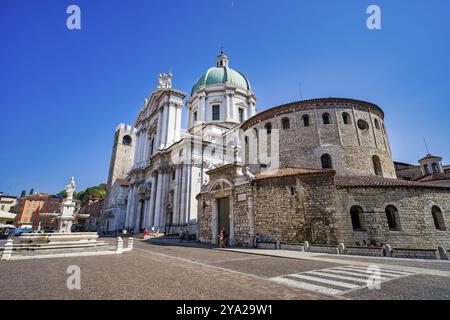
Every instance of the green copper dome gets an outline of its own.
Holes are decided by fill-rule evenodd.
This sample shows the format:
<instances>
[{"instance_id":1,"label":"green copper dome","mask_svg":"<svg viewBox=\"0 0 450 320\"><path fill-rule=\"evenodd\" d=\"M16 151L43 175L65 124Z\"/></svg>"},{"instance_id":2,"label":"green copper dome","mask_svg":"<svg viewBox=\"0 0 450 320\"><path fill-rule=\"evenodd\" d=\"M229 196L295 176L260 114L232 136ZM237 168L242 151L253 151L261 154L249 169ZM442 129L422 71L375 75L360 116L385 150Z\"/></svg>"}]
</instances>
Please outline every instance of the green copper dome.
<instances>
[{"instance_id":1,"label":"green copper dome","mask_svg":"<svg viewBox=\"0 0 450 320\"><path fill-rule=\"evenodd\" d=\"M207 70L205 74L200 78L192 88L191 95L193 95L201 86L206 85L225 84L229 84L238 88L245 90L251 90L250 84L247 78L243 74L228 67L228 58L222 53L218 57L217 63L217 67L213 67Z\"/></svg>"}]
</instances>

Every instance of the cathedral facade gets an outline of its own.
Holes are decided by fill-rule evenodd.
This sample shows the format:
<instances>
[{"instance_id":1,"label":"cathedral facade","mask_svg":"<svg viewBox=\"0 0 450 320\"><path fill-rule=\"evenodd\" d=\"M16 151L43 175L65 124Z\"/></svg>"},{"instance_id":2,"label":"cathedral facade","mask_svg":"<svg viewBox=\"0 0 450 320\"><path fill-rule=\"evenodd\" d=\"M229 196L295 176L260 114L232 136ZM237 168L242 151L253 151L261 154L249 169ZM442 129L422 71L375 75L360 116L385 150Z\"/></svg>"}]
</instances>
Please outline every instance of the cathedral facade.
<instances>
[{"instance_id":1,"label":"cathedral facade","mask_svg":"<svg viewBox=\"0 0 450 320\"><path fill-rule=\"evenodd\" d=\"M240 146L238 131L239 125L256 114L256 100L248 80L243 74L229 67L229 58L223 52L216 58L216 66L208 69L194 85L186 102L187 114L187 131L181 129L181 111L187 94L172 87L172 74L159 75L158 86L145 101L135 124L136 132L136 149L132 168L128 175L130 185L127 202L125 228L137 231L152 228L165 233L176 233L181 228L188 228L190 233L196 233L197 211L196 195L202 191L202 185L207 183L207 170L224 165L237 159Z\"/></svg>"}]
</instances>

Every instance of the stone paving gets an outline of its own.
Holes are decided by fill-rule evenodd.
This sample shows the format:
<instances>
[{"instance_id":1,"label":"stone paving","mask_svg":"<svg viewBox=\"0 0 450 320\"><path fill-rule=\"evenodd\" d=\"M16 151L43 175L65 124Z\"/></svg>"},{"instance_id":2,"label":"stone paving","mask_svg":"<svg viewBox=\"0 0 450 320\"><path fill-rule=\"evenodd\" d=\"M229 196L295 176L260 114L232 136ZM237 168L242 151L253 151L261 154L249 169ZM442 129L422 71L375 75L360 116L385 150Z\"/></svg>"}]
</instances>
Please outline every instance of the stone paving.
<instances>
[{"instance_id":1,"label":"stone paving","mask_svg":"<svg viewBox=\"0 0 450 320\"><path fill-rule=\"evenodd\" d=\"M276 283L273 278L295 279L289 275L299 275L316 276L323 270L332 273L341 268L348 272L358 268L359 256L349 261L322 254L306 259L297 259L235 252L199 247L193 242L189 247L170 244L163 245L135 240L135 247L133 251L122 255L62 258L36 260L0 262L0 283L5 290L0 290L0 299L215 299L219 300L236 299L392 299L450 299L450 276L439 276L414 272L410 275L399 278L395 277L382 284L382 290L370 290L359 287L336 296L329 292L316 292L307 286L301 288L284 283ZM81 290L69 290L66 286L67 275L66 270L69 265L78 265L81 270ZM312 283L323 287L331 284L326 282L329 276L321 279L302 279L303 282L313 281ZM394 273L396 268L389 267ZM340 275L352 277L346 273Z\"/></svg>"}]
</instances>

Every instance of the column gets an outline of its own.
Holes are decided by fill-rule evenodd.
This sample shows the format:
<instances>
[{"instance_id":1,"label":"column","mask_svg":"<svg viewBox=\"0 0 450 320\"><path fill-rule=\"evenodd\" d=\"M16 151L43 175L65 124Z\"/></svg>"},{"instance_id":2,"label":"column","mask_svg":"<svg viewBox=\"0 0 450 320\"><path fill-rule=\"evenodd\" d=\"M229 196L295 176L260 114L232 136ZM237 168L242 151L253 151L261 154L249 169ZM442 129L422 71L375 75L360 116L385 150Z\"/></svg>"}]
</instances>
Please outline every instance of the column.
<instances>
[{"instance_id":1,"label":"column","mask_svg":"<svg viewBox=\"0 0 450 320\"><path fill-rule=\"evenodd\" d=\"M128 222L130 213L131 203L133 187L131 186L130 186L128 194L127 203L125 218L125 227L128 227Z\"/></svg>"},{"instance_id":2,"label":"column","mask_svg":"<svg viewBox=\"0 0 450 320\"><path fill-rule=\"evenodd\" d=\"M180 140L181 136L181 125L182 109L182 105L178 105L180 106L176 106L175 113L176 111L176 117L175 134L175 141L176 141Z\"/></svg>"},{"instance_id":3,"label":"column","mask_svg":"<svg viewBox=\"0 0 450 320\"><path fill-rule=\"evenodd\" d=\"M167 142L168 124L168 115L169 107L166 103L163 108L162 130L161 133L161 149L165 149L167 146Z\"/></svg>"},{"instance_id":4,"label":"column","mask_svg":"<svg viewBox=\"0 0 450 320\"><path fill-rule=\"evenodd\" d=\"M135 210L136 198L136 187L134 184L133 187L131 198L131 202L129 214L127 224L129 228L131 227L133 223Z\"/></svg>"},{"instance_id":5,"label":"column","mask_svg":"<svg viewBox=\"0 0 450 320\"><path fill-rule=\"evenodd\" d=\"M148 211L148 216L149 214L148 221L148 226L151 227L154 225L154 213L155 207L156 187L156 182L157 184L156 178L157 178L153 173L152 175L152 184L150 200Z\"/></svg>"},{"instance_id":6,"label":"column","mask_svg":"<svg viewBox=\"0 0 450 320\"><path fill-rule=\"evenodd\" d=\"M185 166L185 176L184 180L185 186L185 191L184 195L185 197L183 202L184 204L184 209L182 213L182 223L187 223L189 218L189 212L190 208L189 204L190 200L190 189L192 165L189 164Z\"/></svg>"},{"instance_id":7,"label":"column","mask_svg":"<svg viewBox=\"0 0 450 320\"><path fill-rule=\"evenodd\" d=\"M154 223L154 224L157 228L162 225L161 224L161 217L162 197L163 176L162 172L158 171L157 184L157 189L155 199Z\"/></svg>"},{"instance_id":8,"label":"column","mask_svg":"<svg viewBox=\"0 0 450 320\"><path fill-rule=\"evenodd\" d=\"M231 113L230 98L229 94L226 94L226 99L225 116L225 120L228 120L230 117Z\"/></svg>"},{"instance_id":9,"label":"column","mask_svg":"<svg viewBox=\"0 0 450 320\"><path fill-rule=\"evenodd\" d=\"M166 226L166 212L167 204L169 180L170 176L168 172L165 172L162 177L163 177L162 195L161 200L161 215L160 222L162 226Z\"/></svg>"},{"instance_id":10,"label":"column","mask_svg":"<svg viewBox=\"0 0 450 320\"><path fill-rule=\"evenodd\" d=\"M229 95L230 103L230 118L234 120L236 119L235 114L236 114L235 110L234 99L233 94L231 94Z\"/></svg>"},{"instance_id":11,"label":"column","mask_svg":"<svg viewBox=\"0 0 450 320\"><path fill-rule=\"evenodd\" d=\"M179 178L180 174L180 168L179 165L176 169L175 178L175 186L173 202L173 224L178 224L179 222L179 197L180 189L179 182L181 182Z\"/></svg>"},{"instance_id":12,"label":"column","mask_svg":"<svg viewBox=\"0 0 450 320\"><path fill-rule=\"evenodd\" d=\"M185 201L186 193L186 175L187 167L185 164L181 164L180 167L181 183L179 200L180 204L179 209L179 222L180 224L184 224Z\"/></svg>"},{"instance_id":13,"label":"column","mask_svg":"<svg viewBox=\"0 0 450 320\"><path fill-rule=\"evenodd\" d=\"M201 122L206 122L205 106L206 104L206 96L204 95L203 94L200 98L200 104L198 117L198 121Z\"/></svg>"},{"instance_id":14,"label":"column","mask_svg":"<svg viewBox=\"0 0 450 320\"><path fill-rule=\"evenodd\" d=\"M144 139L143 146L143 162L145 163L147 161L148 157L148 134L147 129L144 134L144 136L143 141Z\"/></svg>"},{"instance_id":15,"label":"column","mask_svg":"<svg viewBox=\"0 0 450 320\"><path fill-rule=\"evenodd\" d=\"M136 142L135 146L136 144L134 155L133 163L133 167L137 165L138 159L138 148L139 136L137 133L136 138Z\"/></svg>"},{"instance_id":16,"label":"column","mask_svg":"<svg viewBox=\"0 0 450 320\"><path fill-rule=\"evenodd\" d=\"M155 147L158 149L160 149L161 139L161 133L162 127L161 129L162 123L162 112L160 109L158 116L158 121L157 125L156 136Z\"/></svg>"}]
</instances>

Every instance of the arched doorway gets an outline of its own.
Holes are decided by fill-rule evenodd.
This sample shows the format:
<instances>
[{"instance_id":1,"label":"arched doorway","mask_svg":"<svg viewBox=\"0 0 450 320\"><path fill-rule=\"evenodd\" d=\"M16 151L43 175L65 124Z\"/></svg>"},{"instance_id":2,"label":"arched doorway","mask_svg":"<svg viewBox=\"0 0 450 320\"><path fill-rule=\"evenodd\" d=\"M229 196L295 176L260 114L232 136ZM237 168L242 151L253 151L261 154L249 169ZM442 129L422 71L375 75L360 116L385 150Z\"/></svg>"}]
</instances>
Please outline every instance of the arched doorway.
<instances>
[{"instance_id":1,"label":"arched doorway","mask_svg":"<svg viewBox=\"0 0 450 320\"><path fill-rule=\"evenodd\" d=\"M229 197L225 197L227 198L221 198L217 199L218 207L218 226L217 233L219 234L220 230L223 229L225 230L225 234L229 236L230 234L230 201Z\"/></svg>"}]
</instances>

